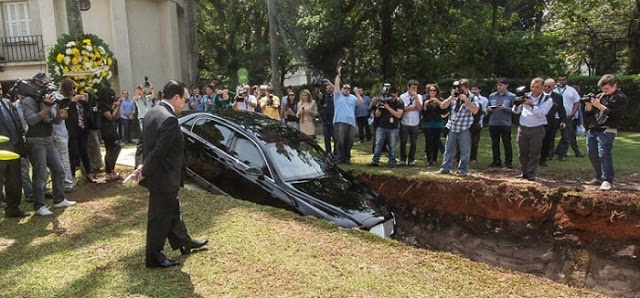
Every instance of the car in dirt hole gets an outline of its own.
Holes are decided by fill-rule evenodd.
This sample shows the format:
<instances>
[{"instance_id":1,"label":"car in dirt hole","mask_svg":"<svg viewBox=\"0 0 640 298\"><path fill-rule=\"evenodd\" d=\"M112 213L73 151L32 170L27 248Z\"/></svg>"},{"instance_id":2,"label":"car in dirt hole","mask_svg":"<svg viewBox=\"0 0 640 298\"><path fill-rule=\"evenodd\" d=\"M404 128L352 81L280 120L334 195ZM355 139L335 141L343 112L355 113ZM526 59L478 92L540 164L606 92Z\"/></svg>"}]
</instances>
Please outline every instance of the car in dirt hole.
<instances>
[{"instance_id":1,"label":"car in dirt hole","mask_svg":"<svg viewBox=\"0 0 640 298\"><path fill-rule=\"evenodd\" d=\"M257 113L237 111L222 111L213 113L195 112L187 112L178 119L184 137L187 157L187 171L195 180L209 191L261 204L283 208L305 215L311 215L328 220L344 228L358 228L366 230L383 237L391 237L395 231L395 217L389 210L383 197L363 183L352 177L333 163L330 157L315 141L297 130Z\"/></svg>"}]
</instances>

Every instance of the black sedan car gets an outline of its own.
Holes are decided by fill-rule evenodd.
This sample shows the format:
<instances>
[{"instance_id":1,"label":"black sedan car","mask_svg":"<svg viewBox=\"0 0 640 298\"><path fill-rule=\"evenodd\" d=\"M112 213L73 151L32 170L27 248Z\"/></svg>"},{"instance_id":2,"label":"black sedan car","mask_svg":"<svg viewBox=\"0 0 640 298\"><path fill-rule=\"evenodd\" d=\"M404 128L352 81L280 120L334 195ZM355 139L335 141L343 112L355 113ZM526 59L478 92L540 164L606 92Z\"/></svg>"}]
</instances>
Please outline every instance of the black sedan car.
<instances>
[{"instance_id":1,"label":"black sedan car","mask_svg":"<svg viewBox=\"0 0 640 298\"><path fill-rule=\"evenodd\" d=\"M233 111L223 111L215 113L190 113L179 118L180 126L185 138L188 158L187 168L197 181L210 191L262 204L284 208L305 215L311 215L329 220L344 228L362 228L383 237L393 236L395 229L395 220L393 214L388 210L384 198L366 185L339 169L325 152L317 143L300 132L281 123L257 113Z\"/></svg>"}]
</instances>

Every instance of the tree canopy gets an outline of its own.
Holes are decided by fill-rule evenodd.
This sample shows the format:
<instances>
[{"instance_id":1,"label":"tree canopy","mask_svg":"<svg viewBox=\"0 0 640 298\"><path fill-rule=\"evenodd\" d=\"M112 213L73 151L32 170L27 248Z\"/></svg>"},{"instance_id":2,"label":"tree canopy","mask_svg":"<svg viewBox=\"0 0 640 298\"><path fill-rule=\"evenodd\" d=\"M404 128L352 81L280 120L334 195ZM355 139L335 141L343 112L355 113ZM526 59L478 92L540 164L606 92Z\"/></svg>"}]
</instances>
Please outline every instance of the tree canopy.
<instances>
[{"instance_id":1,"label":"tree canopy","mask_svg":"<svg viewBox=\"0 0 640 298\"><path fill-rule=\"evenodd\" d=\"M333 76L340 61L348 66L346 79L367 85L384 80L402 84L412 77L424 82L443 78L470 77L496 77L525 78L540 75L553 75L563 72L578 73L583 67L591 74L613 73L624 74L634 60L629 57L638 38L636 0L611 0L596 2L585 0L478 0L474 1L456 0L274 0L276 7L279 73L275 75L283 82L286 73L303 67L312 73L322 73L328 77ZM198 40L201 51L200 76L204 82L214 78L232 85L239 81L238 70L247 69L249 84L268 83L270 75L269 26L266 0L200 0L197 15Z\"/></svg>"}]
</instances>

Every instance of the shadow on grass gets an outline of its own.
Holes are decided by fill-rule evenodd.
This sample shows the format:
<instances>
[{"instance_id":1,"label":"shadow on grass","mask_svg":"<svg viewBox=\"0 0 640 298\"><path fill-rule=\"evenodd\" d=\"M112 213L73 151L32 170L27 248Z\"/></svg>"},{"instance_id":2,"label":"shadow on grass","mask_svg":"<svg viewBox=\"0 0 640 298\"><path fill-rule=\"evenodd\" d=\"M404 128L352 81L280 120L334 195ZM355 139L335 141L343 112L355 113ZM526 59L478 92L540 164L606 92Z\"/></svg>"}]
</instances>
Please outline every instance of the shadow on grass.
<instances>
[{"instance_id":1,"label":"shadow on grass","mask_svg":"<svg viewBox=\"0 0 640 298\"><path fill-rule=\"evenodd\" d=\"M100 278L108 278L110 268L125 267L130 280L123 287L131 287L131 293L145 294L146 296L195 297L189 275L174 270L165 278L166 273L147 271L144 265L144 251L146 228L146 214L148 203L148 192L140 187L130 187L120 184L80 185L68 198L79 201L77 205L61 211L55 210L53 216L47 217L32 216L20 220L9 218L0 218L0 242L5 248L0 250L0 285L9 295L13 285L28 283L35 281L23 281L21 273L13 274L5 274L25 265L39 272L75 270L63 266L74 266L65 263L64 258L88 259L90 264L80 270L89 270L88 274L74 281L60 293L45 292L57 296L84 296L94 290L91 285L99 285ZM217 217L223 214L233 207L222 200L213 200L193 196L183 191L181 195L181 202L188 207L181 209L191 236L196 235L207 227L215 225ZM107 247L116 252L125 250L125 255L107 255L102 258L93 250L92 246L99 246L101 242L105 242ZM57 254L63 255L60 263L44 259ZM132 243L114 243L111 239L124 239ZM190 228L190 218L195 218L197 223ZM132 247L140 247L132 254L128 248ZM131 233L142 235L133 239ZM169 285L166 290L161 290L164 284ZM25 202L21 208L29 208ZM143 288L134 285L149 285ZM199 212L207 216L198 216ZM55 239L48 239L54 234Z\"/></svg>"}]
</instances>

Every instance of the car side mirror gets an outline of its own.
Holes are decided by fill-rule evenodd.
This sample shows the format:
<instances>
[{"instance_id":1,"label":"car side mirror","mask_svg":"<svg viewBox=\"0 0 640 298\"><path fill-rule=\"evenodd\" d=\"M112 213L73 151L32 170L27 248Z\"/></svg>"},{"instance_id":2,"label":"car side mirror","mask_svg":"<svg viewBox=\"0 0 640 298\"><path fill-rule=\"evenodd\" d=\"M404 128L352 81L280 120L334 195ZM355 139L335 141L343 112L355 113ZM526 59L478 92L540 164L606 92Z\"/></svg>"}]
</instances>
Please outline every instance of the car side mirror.
<instances>
[{"instance_id":1,"label":"car side mirror","mask_svg":"<svg viewBox=\"0 0 640 298\"><path fill-rule=\"evenodd\" d=\"M257 178L261 180L264 179L264 174L263 170L259 167L255 166L251 166L246 170L246 174L251 175L249 176L254 176L259 177Z\"/></svg>"}]
</instances>

